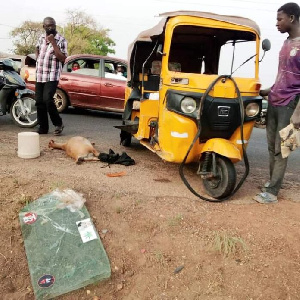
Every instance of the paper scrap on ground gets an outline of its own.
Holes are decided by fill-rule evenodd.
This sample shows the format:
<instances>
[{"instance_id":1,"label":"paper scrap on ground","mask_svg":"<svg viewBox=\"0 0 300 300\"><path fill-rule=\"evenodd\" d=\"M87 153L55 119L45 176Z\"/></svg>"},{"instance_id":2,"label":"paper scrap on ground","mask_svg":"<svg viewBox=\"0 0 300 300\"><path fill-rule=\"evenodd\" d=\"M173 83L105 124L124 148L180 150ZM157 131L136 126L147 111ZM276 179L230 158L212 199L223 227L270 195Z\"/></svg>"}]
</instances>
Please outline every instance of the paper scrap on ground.
<instances>
[{"instance_id":1,"label":"paper scrap on ground","mask_svg":"<svg viewBox=\"0 0 300 300\"><path fill-rule=\"evenodd\" d=\"M79 221L77 221L76 224L82 240L84 244L85 243L88 242L92 240L97 239L97 236L93 225L90 218L87 219Z\"/></svg>"},{"instance_id":2,"label":"paper scrap on ground","mask_svg":"<svg viewBox=\"0 0 300 300\"><path fill-rule=\"evenodd\" d=\"M109 173L105 174L109 177L120 177L126 175L126 173L124 170L123 172L111 173Z\"/></svg>"}]
</instances>

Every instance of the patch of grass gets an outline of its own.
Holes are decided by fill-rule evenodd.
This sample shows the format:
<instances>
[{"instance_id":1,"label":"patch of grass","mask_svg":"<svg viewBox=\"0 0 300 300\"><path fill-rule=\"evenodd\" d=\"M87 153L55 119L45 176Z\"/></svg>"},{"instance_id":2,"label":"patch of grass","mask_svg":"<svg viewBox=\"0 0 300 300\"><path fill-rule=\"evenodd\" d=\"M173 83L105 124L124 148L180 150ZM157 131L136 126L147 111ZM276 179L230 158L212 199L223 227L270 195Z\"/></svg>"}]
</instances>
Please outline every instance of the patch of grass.
<instances>
[{"instance_id":1,"label":"patch of grass","mask_svg":"<svg viewBox=\"0 0 300 300\"><path fill-rule=\"evenodd\" d=\"M177 214L177 215L168 219L168 225L171 226L176 226L180 225L183 219L183 218L182 214Z\"/></svg>"},{"instance_id":2,"label":"patch of grass","mask_svg":"<svg viewBox=\"0 0 300 300\"><path fill-rule=\"evenodd\" d=\"M157 250L153 252L151 252L152 256L152 258L149 258L159 264L161 266L165 266L170 260L161 250Z\"/></svg>"},{"instance_id":3,"label":"patch of grass","mask_svg":"<svg viewBox=\"0 0 300 300\"><path fill-rule=\"evenodd\" d=\"M18 202L23 205L27 206L29 203L33 201L33 197L31 195L21 194L19 199Z\"/></svg>"},{"instance_id":4,"label":"patch of grass","mask_svg":"<svg viewBox=\"0 0 300 300\"><path fill-rule=\"evenodd\" d=\"M155 253L154 251L154 256L156 261L161 263L164 259L164 256L162 252L160 251L156 251Z\"/></svg>"},{"instance_id":5,"label":"patch of grass","mask_svg":"<svg viewBox=\"0 0 300 300\"><path fill-rule=\"evenodd\" d=\"M243 251L247 250L247 246L244 240L240 237L232 235L230 233L223 231L216 231L218 232L214 232L212 243L212 248L217 251L221 254L227 257L228 256L236 254L239 251Z\"/></svg>"},{"instance_id":6,"label":"patch of grass","mask_svg":"<svg viewBox=\"0 0 300 300\"><path fill-rule=\"evenodd\" d=\"M117 191L119 192L115 192L113 197L118 200L128 196L128 193L125 191Z\"/></svg>"},{"instance_id":7,"label":"patch of grass","mask_svg":"<svg viewBox=\"0 0 300 300\"><path fill-rule=\"evenodd\" d=\"M137 198L134 202L134 205L135 207L139 206L142 202L142 200L138 199Z\"/></svg>"},{"instance_id":8,"label":"patch of grass","mask_svg":"<svg viewBox=\"0 0 300 300\"><path fill-rule=\"evenodd\" d=\"M115 193L114 196L114 198L118 200L122 198L122 193Z\"/></svg>"},{"instance_id":9,"label":"patch of grass","mask_svg":"<svg viewBox=\"0 0 300 300\"><path fill-rule=\"evenodd\" d=\"M58 189L62 189L64 186L64 182L60 181L56 181L58 182L54 182L50 185L49 190L50 192L55 190Z\"/></svg>"},{"instance_id":10,"label":"patch of grass","mask_svg":"<svg viewBox=\"0 0 300 300\"><path fill-rule=\"evenodd\" d=\"M117 208L116 206L116 213L119 214L122 212L122 208L118 206Z\"/></svg>"}]
</instances>

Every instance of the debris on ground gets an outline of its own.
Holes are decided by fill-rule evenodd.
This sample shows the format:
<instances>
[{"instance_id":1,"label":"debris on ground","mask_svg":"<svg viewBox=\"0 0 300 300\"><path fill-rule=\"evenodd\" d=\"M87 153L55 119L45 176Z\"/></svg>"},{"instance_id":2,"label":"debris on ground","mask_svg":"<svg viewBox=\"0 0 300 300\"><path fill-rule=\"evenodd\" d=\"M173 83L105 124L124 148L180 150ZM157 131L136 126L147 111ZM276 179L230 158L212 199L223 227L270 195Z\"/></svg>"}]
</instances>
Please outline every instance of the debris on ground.
<instances>
[{"instance_id":1,"label":"debris on ground","mask_svg":"<svg viewBox=\"0 0 300 300\"><path fill-rule=\"evenodd\" d=\"M20 211L19 216L33 289L37 300L42 299L51 299L55 297L110 277L111 273L110 264L106 253L90 216L84 204L82 195L70 190L66 190L62 192L56 191L45 195L27 205Z\"/></svg>"}]
</instances>

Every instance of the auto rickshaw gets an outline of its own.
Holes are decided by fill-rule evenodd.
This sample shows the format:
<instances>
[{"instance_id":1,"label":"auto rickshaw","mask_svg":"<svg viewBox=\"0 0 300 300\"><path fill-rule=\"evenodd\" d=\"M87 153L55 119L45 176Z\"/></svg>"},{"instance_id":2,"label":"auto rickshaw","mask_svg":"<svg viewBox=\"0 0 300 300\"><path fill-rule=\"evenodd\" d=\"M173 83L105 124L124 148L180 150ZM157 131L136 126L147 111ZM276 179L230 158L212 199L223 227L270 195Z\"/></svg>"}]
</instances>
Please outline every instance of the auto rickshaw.
<instances>
[{"instance_id":1,"label":"auto rickshaw","mask_svg":"<svg viewBox=\"0 0 300 300\"><path fill-rule=\"evenodd\" d=\"M121 126L115 126L121 129L121 144L129 147L132 135L143 145L168 162L180 163L180 174L187 187L196 195L205 200L220 201L232 195L242 184L249 172L249 166L245 150L249 141L255 121L260 116L262 99L259 95L261 84L259 80L259 69L260 31L256 23L249 19L240 17L219 15L205 12L187 11L161 13L162 19L156 26L139 34L129 47L127 87L125 91L125 107ZM197 173L202 179L205 190L213 199L200 196L190 185L183 175L183 165L192 162L199 164ZM236 185L236 172L234 164L241 161L244 156L246 171L241 181ZM264 52L270 49L270 41L264 40L262 44Z\"/></svg>"}]
</instances>

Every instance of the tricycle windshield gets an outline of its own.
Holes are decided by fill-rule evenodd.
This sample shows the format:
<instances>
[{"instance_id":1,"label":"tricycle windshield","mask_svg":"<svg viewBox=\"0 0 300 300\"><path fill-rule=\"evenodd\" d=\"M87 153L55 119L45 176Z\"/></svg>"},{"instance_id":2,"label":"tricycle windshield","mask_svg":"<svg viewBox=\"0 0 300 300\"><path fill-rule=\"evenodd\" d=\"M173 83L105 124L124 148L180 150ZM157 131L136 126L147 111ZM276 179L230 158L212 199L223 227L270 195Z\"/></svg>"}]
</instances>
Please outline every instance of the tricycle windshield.
<instances>
[{"instance_id":1,"label":"tricycle windshield","mask_svg":"<svg viewBox=\"0 0 300 300\"><path fill-rule=\"evenodd\" d=\"M229 41L221 47L219 63L218 71L218 75L226 75L230 74L234 72L234 77L255 78L255 67L254 58L253 56L256 52L256 41L243 41L237 42L233 41ZM248 62L248 58L253 58ZM244 66L243 63L247 61L247 62Z\"/></svg>"},{"instance_id":2,"label":"tricycle windshield","mask_svg":"<svg viewBox=\"0 0 300 300\"><path fill-rule=\"evenodd\" d=\"M180 25L175 27L172 36L170 50L168 67L169 71L174 71L186 73L226 75L229 75L239 67L243 62L256 53L256 36L253 32L226 29L220 28L212 28L197 26L192 26ZM247 77L254 77L255 71L255 65L252 61L246 68L239 68L234 76Z\"/></svg>"}]
</instances>

